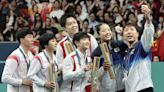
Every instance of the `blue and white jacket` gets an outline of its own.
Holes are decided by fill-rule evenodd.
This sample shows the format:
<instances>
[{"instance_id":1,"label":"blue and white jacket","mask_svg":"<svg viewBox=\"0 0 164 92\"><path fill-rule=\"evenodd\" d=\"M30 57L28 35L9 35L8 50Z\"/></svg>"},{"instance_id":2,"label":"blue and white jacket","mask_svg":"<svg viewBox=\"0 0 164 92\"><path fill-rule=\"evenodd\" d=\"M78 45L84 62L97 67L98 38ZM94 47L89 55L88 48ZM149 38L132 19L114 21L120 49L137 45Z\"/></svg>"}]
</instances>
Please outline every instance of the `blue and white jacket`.
<instances>
[{"instance_id":1,"label":"blue and white jacket","mask_svg":"<svg viewBox=\"0 0 164 92\"><path fill-rule=\"evenodd\" d=\"M101 78L99 78L100 80L99 79L100 84L99 88L100 92L114 92L119 91L125 89L125 87L122 81L123 77L124 77L123 73L122 69L123 71L123 66L122 68L123 63L123 59L125 51L125 49L128 47L121 41L111 41L109 44L108 42L109 52L111 56L108 57L111 57L111 61L113 65L113 68L116 78L115 80L111 79L108 73L109 72L104 72L103 68L102 68L104 60L104 58L101 51L100 46L98 46L92 54L92 58L94 58L94 56L100 56L101 58L100 71L101 71L99 75L101 75Z\"/></svg>"},{"instance_id":2,"label":"blue and white jacket","mask_svg":"<svg viewBox=\"0 0 164 92\"><path fill-rule=\"evenodd\" d=\"M153 85L151 77L151 48L153 39L154 31L154 27L152 23L149 23L148 25L147 21L145 24L143 33L141 37L141 40L136 43L132 48L125 50L124 63L123 65L124 69L124 77L123 81L125 84L125 86L126 92L135 92L151 87L153 87Z\"/></svg>"}]
</instances>

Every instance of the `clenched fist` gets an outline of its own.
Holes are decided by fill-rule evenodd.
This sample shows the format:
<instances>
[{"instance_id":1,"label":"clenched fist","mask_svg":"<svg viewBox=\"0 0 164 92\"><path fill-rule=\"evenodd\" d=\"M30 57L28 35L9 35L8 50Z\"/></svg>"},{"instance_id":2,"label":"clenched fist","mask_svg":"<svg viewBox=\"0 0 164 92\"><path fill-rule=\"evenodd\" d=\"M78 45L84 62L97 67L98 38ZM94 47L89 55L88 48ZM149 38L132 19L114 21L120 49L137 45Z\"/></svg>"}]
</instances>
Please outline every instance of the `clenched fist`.
<instances>
[{"instance_id":1,"label":"clenched fist","mask_svg":"<svg viewBox=\"0 0 164 92\"><path fill-rule=\"evenodd\" d=\"M110 65L107 61L104 61L104 62L103 66L105 71L108 71L109 70L111 66Z\"/></svg>"},{"instance_id":2,"label":"clenched fist","mask_svg":"<svg viewBox=\"0 0 164 92\"><path fill-rule=\"evenodd\" d=\"M151 12L150 8L146 5L142 5L141 7L141 11L145 16L149 16Z\"/></svg>"}]
</instances>

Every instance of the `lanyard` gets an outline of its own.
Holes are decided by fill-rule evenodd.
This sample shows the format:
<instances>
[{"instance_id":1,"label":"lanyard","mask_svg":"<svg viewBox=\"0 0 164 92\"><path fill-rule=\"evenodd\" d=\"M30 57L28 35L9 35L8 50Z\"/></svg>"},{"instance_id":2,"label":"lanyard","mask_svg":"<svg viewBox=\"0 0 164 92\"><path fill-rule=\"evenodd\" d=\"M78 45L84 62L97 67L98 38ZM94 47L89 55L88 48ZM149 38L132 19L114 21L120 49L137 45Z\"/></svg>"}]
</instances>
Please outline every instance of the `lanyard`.
<instances>
[{"instance_id":1,"label":"lanyard","mask_svg":"<svg viewBox=\"0 0 164 92\"><path fill-rule=\"evenodd\" d=\"M49 64L50 62L50 61L46 53L45 52L44 50L43 52L48 62ZM54 60L54 62L57 67L57 72L59 68L56 62Z\"/></svg>"},{"instance_id":2,"label":"lanyard","mask_svg":"<svg viewBox=\"0 0 164 92\"><path fill-rule=\"evenodd\" d=\"M22 50L22 49L19 48L19 49L23 56L25 60L27 67L27 69L29 69L30 63L29 61L29 64L25 55Z\"/></svg>"},{"instance_id":3,"label":"lanyard","mask_svg":"<svg viewBox=\"0 0 164 92\"><path fill-rule=\"evenodd\" d=\"M135 64L136 60L135 59L137 58L133 56L132 56L135 50L133 47L132 49L130 49L128 50L126 55L125 56L125 68L128 72L132 66L133 68L134 63ZM133 58L132 60L130 59ZM135 60L135 61L134 61L134 60Z\"/></svg>"},{"instance_id":4,"label":"lanyard","mask_svg":"<svg viewBox=\"0 0 164 92\"><path fill-rule=\"evenodd\" d=\"M81 65L81 61L80 63L81 59L80 56L77 50L75 51L76 53L77 57L80 67ZM88 61L86 57L86 64L88 64Z\"/></svg>"}]
</instances>

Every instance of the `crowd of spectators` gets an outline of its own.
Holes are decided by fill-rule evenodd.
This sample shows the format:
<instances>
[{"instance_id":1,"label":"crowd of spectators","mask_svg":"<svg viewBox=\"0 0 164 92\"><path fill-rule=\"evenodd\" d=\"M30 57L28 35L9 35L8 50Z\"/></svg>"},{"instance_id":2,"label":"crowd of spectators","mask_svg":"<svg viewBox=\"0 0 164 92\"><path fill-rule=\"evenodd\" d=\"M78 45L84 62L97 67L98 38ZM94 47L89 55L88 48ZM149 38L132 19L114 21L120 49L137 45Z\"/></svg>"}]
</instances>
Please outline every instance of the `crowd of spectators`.
<instances>
[{"instance_id":1,"label":"crowd of spectators","mask_svg":"<svg viewBox=\"0 0 164 92\"><path fill-rule=\"evenodd\" d=\"M132 23L137 26L136 27L141 36L143 30L145 19L144 20L144 15L141 13L140 8L142 4L148 4L152 11L152 20L154 25L156 29L156 33L154 36L154 42L152 46L153 58L155 61L164 60L164 50L160 49L164 46L164 32L163 34L164 28L164 0L0 0L0 42L5 41L15 41L15 33L21 29L22 28L28 28L32 30L36 39L42 34L46 32L49 32L54 33L57 38L59 42L63 37L67 35L62 26L61 20L60 20L63 14L66 13L71 13L75 15L78 21L80 30L88 32L92 34L97 38L98 38L96 31L96 27L99 23L104 22L110 25L111 28L114 36L113 40L118 40L122 39L122 30L124 26L128 23ZM162 53L163 55L161 56L157 53Z\"/></svg>"}]
</instances>

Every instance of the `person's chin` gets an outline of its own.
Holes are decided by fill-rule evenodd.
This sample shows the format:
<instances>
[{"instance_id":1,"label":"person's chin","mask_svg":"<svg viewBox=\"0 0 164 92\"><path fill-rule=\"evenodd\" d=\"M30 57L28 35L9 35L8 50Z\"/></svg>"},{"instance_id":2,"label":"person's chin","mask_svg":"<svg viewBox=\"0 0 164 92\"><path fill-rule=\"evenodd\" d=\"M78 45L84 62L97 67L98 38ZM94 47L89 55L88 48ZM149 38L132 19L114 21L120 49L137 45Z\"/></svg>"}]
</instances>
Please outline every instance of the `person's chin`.
<instances>
[{"instance_id":1,"label":"person's chin","mask_svg":"<svg viewBox=\"0 0 164 92\"><path fill-rule=\"evenodd\" d=\"M73 30L76 32L79 32L79 29L78 28Z\"/></svg>"},{"instance_id":2,"label":"person's chin","mask_svg":"<svg viewBox=\"0 0 164 92\"><path fill-rule=\"evenodd\" d=\"M77 31L73 31L72 33L73 35L79 32Z\"/></svg>"},{"instance_id":3,"label":"person's chin","mask_svg":"<svg viewBox=\"0 0 164 92\"><path fill-rule=\"evenodd\" d=\"M128 40L129 43L133 43L135 41L133 40Z\"/></svg>"},{"instance_id":4,"label":"person's chin","mask_svg":"<svg viewBox=\"0 0 164 92\"><path fill-rule=\"evenodd\" d=\"M109 38L105 39L105 41L110 41L111 40L110 36Z\"/></svg>"}]
</instances>

